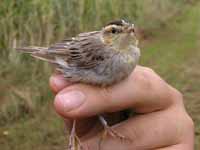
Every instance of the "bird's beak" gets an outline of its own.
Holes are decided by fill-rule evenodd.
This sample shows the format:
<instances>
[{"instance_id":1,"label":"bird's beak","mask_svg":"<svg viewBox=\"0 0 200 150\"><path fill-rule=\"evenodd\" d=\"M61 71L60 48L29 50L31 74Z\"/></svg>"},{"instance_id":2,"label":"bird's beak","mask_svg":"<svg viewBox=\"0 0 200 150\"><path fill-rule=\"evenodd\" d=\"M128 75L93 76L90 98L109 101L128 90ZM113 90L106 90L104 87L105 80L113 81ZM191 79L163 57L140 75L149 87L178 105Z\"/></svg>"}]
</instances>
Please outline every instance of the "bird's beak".
<instances>
[{"instance_id":1,"label":"bird's beak","mask_svg":"<svg viewBox=\"0 0 200 150\"><path fill-rule=\"evenodd\" d=\"M135 31L135 29L134 24L130 24L128 28L128 32L130 33L134 33Z\"/></svg>"},{"instance_id":2,"label":"bird's beak","mask_svg":"<svg viewBox=\"0 0 200 150\"><path fill-rule=\"evenodd\" d=\"M135 28L134 24L131 24L128 29L128 33L129 32L131 37L133 38L135 42L134 42L136 47L137 45L138 47L139 42L136 37Z\"/></svg>"}]
</instances>

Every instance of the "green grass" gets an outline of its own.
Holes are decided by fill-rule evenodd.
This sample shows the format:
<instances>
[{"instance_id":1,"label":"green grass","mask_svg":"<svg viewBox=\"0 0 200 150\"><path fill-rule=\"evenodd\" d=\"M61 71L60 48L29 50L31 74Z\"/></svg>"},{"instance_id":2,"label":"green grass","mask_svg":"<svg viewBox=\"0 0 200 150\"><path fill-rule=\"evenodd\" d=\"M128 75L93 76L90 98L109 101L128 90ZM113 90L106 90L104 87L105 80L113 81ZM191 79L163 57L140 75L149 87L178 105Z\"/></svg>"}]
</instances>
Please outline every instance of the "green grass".
<instances>
[{"instance_id":1,"label":"green grass","mask_svg":"<svg viewBox=\"0 0 200 150\"><path fill-rule=\"evenodd\" d=\"M200 149L200 125L200 107L199 98L200 84L199 77L200 73L199 68L200 50L200 30L198 26L200 23L200 2L195 5L188 5L186 1L180 0L175 1L171 0L162 1L156 0L126 1L111 0L113 1L103 0L96 1L86 0L59 0L61 1L51 0L44 1L38 0L20 0L16 1L8 0L3 0L0 4L0 82L0 147L4 150L20 150L25 149L30 150L35 149L40 150L51 149L56 150L65 147L65 139L62 120L55 114L53 107L53 97L48 86L48 78L52 71L48 64L17 53L12 48L17 46L33 44L42 45L48 45L65 37L71 36L83 31L96 30L108 21L117 18L126 18L129 20L134 20L137 24L147 35L147 39L141 42L142 51L141 64L151 67L157 72L169 83L180 90L184 94L186 107L196 124L196 148Z\"/></svg>"}]
</instances>

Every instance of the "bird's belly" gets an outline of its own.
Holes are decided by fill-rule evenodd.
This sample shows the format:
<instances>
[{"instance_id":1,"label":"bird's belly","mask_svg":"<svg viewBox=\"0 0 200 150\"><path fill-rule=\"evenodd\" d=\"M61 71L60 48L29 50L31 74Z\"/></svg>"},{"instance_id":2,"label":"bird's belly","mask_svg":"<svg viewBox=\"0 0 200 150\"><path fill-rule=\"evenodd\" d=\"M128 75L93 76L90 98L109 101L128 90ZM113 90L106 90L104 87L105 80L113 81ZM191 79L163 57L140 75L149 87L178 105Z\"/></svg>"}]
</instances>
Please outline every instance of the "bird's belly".
<instances>
[{"instance_id":1,"label":"bird's belly","mask_svg":"<svg viewBox=\"0 0 200 150\"><path fill-rule=\"evenodd\" d=\"M99 78L101 78L101 81L103 85L109 85L114 84L128 77L131 73L135 67L136 66L136 62L125 59L113 59L109 62L104 64L102 64L97 68L96 73ZM98 82L98 78L96 81Z\"/></svg>"},{"instance_id":2,"label":"bird's belly","mask_svg":"<svg viewBox=\"0 0 200 150\"><path fill-rule=\"evenodd\" d=\"M95 67L90 69L76 68L72 69L72 67L69 71L66 69L64 70L64 74L67 79L68 80L72 82L77 82L95 85L102 86L106 86L114 84L128 77L135 67L136 65L136 63L127 59L122 58L124 59L119 58L113 59L108 60L105 62L101 63Z\"/></svg>"},{"instance_id":3,"label":"bird's belly","mask_svg":"<svg viewBox=\"0 0 200 150\"><path fill-rule=\"evenodd\" d=\"M136 64L132 62L133 63L128 63L125 61L114 61L110 69L111 71L112 69L112 74L109 76L112 76L113 79L112 79L114 83L118 82L126 78L130 75L134 68L135 68Z\"/></svg>"}]
</instances>

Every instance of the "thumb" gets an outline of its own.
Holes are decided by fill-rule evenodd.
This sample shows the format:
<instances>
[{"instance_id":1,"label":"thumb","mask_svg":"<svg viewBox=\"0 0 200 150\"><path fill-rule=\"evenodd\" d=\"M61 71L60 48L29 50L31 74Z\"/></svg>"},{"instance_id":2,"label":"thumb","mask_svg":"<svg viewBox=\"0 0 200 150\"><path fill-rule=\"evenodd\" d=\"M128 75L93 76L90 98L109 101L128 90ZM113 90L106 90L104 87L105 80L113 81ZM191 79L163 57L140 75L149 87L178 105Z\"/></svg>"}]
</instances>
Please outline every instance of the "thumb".
<instances>
[{"instance_id":1,"label":"thumb","mask_svg":"<svg viewBox=\"0 0 200 150\"><path fill-rule=\"evenodd\" d=\"M132 99L135 90L132 91L133 88L119 86L115 88L111 87L109 87L103 88L94 86L79 84L75 84L68 87L67 87L61 91L56 95L54 103L56 111L61 115L64 117L80 118L81 117L88 117L107 112L113 112L122 110L127 108L133 106L135 102L137 102Z\"/></svg>"}]
</instances>

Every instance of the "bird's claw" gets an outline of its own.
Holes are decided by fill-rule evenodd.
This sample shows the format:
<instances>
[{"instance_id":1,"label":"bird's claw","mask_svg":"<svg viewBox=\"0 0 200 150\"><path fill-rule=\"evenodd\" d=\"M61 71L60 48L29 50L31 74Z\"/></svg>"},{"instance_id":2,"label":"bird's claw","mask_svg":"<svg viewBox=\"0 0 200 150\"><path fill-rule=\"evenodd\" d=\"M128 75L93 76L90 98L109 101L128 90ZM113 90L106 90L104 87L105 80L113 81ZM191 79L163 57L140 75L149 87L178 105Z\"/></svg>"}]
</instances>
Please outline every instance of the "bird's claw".
<instances>
[{"instance_id":1,"label":"bird's claw","mask_svg":"<svg viewBox=\"0 0 200 150\"><path fill-rule=\"evenodd\" d=\"M69 142L67 150L84 150L84 148L80 140L76 134L72 135L72 133L69 138Z\"/></svg>"}]
</instances>

